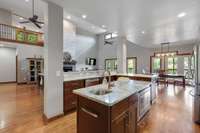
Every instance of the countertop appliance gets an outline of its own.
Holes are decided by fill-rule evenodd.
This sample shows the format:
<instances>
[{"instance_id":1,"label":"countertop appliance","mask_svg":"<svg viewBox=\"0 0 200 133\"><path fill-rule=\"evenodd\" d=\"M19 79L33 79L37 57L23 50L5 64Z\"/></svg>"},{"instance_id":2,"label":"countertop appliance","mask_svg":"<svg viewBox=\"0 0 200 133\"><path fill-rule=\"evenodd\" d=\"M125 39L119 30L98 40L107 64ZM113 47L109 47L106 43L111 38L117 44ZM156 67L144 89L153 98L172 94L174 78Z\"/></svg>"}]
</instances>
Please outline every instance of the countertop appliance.
<instances>
[{"instance_id":1,"label":"countertop appliance","mask_svg":"<svg viewBox=\"0 0 200 133\"><path fill-rule=\"evenodd\" d=\"M199 125L200 123L200 44L196 44L198 45L195 45L194 50L194 59L195 71L195 75L193 80L194 90L193 89L194 103L193 116L194 122L198 123Z\"/></svg>"}]
</instances>

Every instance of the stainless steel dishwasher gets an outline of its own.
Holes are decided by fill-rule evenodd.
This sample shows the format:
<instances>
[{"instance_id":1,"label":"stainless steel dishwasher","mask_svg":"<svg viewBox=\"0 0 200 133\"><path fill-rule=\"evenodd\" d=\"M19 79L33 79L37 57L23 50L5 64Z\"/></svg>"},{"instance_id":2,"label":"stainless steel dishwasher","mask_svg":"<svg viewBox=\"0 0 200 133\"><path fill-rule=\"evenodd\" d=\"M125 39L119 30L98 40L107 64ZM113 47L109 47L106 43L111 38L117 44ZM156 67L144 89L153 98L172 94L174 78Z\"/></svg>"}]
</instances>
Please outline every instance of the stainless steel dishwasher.
<instances>
[{"instance_id":1,"label":"stainless steel dishwasher","mask_svg":"<svg viewBox=\"0 0 200 133\"><path fill-rule=\"evenodd\" d=\"M139 92L138 107L138 121L150 110L151 106L151 86L148 87L144 89Z\"/></svg>"}]
</instances>

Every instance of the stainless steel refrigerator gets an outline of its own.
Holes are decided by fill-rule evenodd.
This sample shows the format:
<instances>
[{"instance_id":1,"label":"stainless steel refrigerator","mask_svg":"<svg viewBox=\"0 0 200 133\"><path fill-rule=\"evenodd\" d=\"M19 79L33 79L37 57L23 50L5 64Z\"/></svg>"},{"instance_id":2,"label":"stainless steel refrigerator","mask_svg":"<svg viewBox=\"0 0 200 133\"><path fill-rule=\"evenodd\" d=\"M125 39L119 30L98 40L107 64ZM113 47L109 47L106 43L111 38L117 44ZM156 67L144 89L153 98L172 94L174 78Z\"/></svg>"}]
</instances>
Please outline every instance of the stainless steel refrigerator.
<instances>
[{"instance_id":1,"label":"stainless steel refrigerator","mask_svg":"<svg viewBox=\"0 0 200 133\"><path fill-rule=\"evenodd\" d=\"M196 123L200 124L200 44L196 44L194 48L194 68L195 66L194 76L193 83L194 87L193 94L194 97L193 112L194 110L193 114L193 118Z\"/></svg>"}]
</instances>

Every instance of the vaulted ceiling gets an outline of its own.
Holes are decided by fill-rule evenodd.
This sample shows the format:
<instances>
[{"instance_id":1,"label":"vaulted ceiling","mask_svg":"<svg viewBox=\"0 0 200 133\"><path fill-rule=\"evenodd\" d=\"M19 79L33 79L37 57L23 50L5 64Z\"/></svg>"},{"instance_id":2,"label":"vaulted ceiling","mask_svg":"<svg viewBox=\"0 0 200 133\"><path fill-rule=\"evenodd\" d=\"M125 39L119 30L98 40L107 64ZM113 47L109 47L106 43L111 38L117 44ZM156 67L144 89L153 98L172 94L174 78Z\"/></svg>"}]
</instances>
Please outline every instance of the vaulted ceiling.
<instances>
[{"instance_id":1,"label":"vaulted ceiling","mask_svg":"<svg viewBox=\"0 0 200 133\"><path fill-rule=\"evenodd\" d=\"M87 27L88 30L94 31L94 33L100 33L104 31L101 25L106 25L106 31L117 32L121 35L126 36L128 40L136 44L147 47L154 47L159 46L160 43L165 42L173 42L177 44L180 42L182 45L185 41L186 43L193 42L199 37L200 17L200 0L44 0L47 1L51 1L58 4L64 8L65 14L65 18L71 16L71 21L73 21L82 27ZM10 9L13 11L27 16L31 14L31 2L25 2L25 0L16 1L10 0L1 0L0 7ZM39 0L35 0L37 1L37 12L43 17L43 5ZM83 19L80 17L84 14L88 15L86 19Z\"/></svg>"}]
</instances>

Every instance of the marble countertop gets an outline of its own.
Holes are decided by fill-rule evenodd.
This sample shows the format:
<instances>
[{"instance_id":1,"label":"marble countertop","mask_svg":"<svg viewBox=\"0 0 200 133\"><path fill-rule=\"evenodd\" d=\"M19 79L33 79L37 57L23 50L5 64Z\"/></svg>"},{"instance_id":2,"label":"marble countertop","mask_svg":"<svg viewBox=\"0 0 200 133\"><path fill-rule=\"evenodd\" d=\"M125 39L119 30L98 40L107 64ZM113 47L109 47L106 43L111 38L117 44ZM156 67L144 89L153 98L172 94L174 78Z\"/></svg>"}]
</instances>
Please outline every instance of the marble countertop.
<instances>
[{"instance_id":1,"label":"marble countertop","mask_svg":"<svg viewBox=\"0 0 200 133\"><path fill-rule=\"evenodd\" d=\"M112 90L112 92L104 95L98 95L91 93L94 92L96 90L104 88L104 85L98 85L90 87L80 89L76 90L73 91L74 94L79 95L81 96L89 99L107 106L112 106L121 101L138 92L150 86L151 83L150 82L140 81L128 80L130 81L117 81L113 82L114 86L111 90Z\"/></svg>"},{"instance_id":2,"label":"marble countertop","mask_svg":"<svg viewBox=\"0 0 200 133\"><path fill-rule=\"evenodd\" d=\"M78 75L74 75L76 76L72 75L64 75L64 80L65 82L70 81L81 80L85 79L89 79L102 77L104 76L96 74L92 75L88 74L89 75L85 74L82 74ZM128 74L118 73L116 74L111 74L111 76L124 76L133 77L137 77L152 78L153 76L154 75L140 74Z\"/></svg>"}]
</instances>

